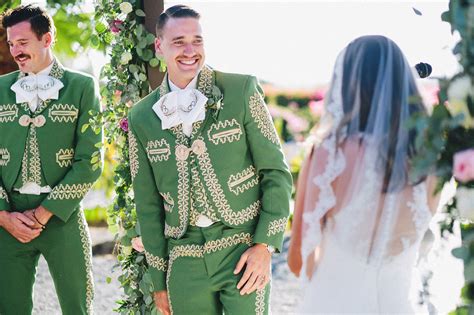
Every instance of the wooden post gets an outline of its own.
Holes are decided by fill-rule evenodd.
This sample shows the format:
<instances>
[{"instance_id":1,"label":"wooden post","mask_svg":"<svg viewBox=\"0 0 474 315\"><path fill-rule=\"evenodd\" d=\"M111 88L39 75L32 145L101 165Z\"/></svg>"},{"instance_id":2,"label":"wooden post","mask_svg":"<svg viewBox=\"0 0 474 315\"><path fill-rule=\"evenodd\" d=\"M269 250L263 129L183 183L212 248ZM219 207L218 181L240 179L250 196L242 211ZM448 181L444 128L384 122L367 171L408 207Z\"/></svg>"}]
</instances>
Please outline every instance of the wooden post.
<instances>
[{"instance_id":1,"label":"wooden post","mask_svg":"<svg viewBox=\"0 0 474 315\"><path fill-rule=\"evenodd\" d=\"M164 0L143 0L145 16L145 27L147 31L156 34L155 29L156 23L160 14L164 11ZM148 80L152 89L154 89L158 87L163 79L164 73L159 72L159 67L151 68L153 67L148 66L147 71Z\"/></svg>"},{"instance_id":2,"label":"wooden post","mask_svg":"<svg viewBox=\"0 0 474 315\"><path fill-rule=\"evenodd\" d=\"M6 31L2 28L0 28L0 75L9 73L19 69L18 68L18 67L11 55L9 49L6 39Z\"/></svg>"}]
</instances>

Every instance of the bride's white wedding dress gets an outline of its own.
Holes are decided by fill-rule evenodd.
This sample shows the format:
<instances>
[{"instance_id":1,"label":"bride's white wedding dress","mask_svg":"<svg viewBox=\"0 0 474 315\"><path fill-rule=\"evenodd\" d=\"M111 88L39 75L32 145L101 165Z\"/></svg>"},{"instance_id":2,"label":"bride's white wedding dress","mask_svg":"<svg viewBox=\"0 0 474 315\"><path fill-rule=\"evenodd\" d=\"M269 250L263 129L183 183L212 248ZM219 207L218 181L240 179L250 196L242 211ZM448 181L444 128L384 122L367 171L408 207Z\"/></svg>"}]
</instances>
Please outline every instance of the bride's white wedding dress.
<instances>
[{"instance_id":1,"label":"bride's white wedding dress","mask_svg":"<svg viewBox=\"0 0 474 315\"><path fill-rule=\"evenodd\" d=\"M432 193L432 181L410 177L413 157L416 153L416 130L408 125L414 115L426 115L411 69L402 52L394 42L383 36L363 36L351 42L338 56L330 87L325 96L325 111L315 135L314 148L302 176L301 203L295 212L294 247L290 248L292 269L297 270L300 263L294 257L303 257L303 273L309 278L299 313L411 314L415 312L416 296L414 301L410 293L412 275L417 258L417 253L432 216L427 199ZM300 246L301 253L294 250Z\"/></svg>"},{"instance_id":2,"label":"bride's white wedding dress","mask_svg":"<svg viewBox=\"0 0 474 315\"><path fill-rule=\"evenodd\" d=\"M365 225L357 219L355 206L361 205L348 206L342 209L335 215L327 219L322 233L320 258L313 274L304 291L304 297L298 313L309 314L332 314L336 313L377 314L413 314L422 311L417 301L416 290L412 290L413 278L413 272L417 259L417 255L423 236L427 229L432 216L427 203L426 183L422 183L412 188L405 189L407 194L411 191L411 195L405 200L400 200L398 222L392 231L389 251L385 250L376 255L376 244L372 244L372 253L368 254L371 246L364 239L364 229L371 225ZM367 206L371 203L368 194ZM365 252L369 255L359 255ZM358 201L362 202L364 197Z\"/></svg>"}]
</instances>

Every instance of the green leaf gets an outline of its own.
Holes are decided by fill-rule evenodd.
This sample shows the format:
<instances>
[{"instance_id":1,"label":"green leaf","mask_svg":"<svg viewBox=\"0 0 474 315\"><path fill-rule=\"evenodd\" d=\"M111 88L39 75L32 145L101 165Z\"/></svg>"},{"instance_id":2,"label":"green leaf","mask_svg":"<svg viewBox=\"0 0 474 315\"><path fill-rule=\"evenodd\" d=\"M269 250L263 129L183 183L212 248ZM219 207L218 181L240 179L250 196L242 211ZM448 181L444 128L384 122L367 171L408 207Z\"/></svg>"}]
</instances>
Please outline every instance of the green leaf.
<instances>
[{"instance_id":1,"label":"green leaf","mask_svg":"<svg viewBox=\"0 0 474 315\"><path fill-rule=\"evenodd\" d=\"M458 248L454 248L452 251L452 255L457 258L464 260L468 259L469 257L469 252L468 248L464 247L460 247Z\"/></svg>"},{"instance_id":2,"label":"green leaf","mask_svg":"<svg viewBox=\"0 0 474 315\"><path fill-rule=\"evenodd\" d=\"M147 76L145 74L141 73L139 75L139 80L144 82L145 81L147 80Z\"/></svg>"},{"instance_id":3,"label":"green leaf","mask_svg":"<svg viewBox=\"0 0 474 315\"><path fill-rule=\"evenodd\" d=\"M114 39L114 35L110 32L107 32L104 36L104 40L107 44L111 44Z\"/></svg>"},{"instance_id":4,"label":"green leaf","mask_svg":"<svg viewBox=\"0 0 474 315\"><path fill-rule=\"evenodd\" d=\"M149 33L148 35L147 33L146 40L148 44L153 44L155 41L155 37L156 39L155 35L154 35L151 33Z\"/></svg>"},{"instance_id":5,"label":"green leaf","mask_svg":"<svg viewBox=\"0 0 474 315\"><path fill-rule=\"evenodd\" d=\"M151 67L155 67L159 65L159 60L156 58L152 58L149 62L149 63Z\"/></svg>"},{"instance_id":6,"label":"green leaf","mask_svg":"<svg viewBox=\"0 0 474 315\"><path fill-rule=\"evenodd\" d=\"M142 58L144 61L148 61L152 59L154 55L151 49L146 49L143 51L143 55Z\"/></svg>"},{"instance_id":7,"label":"green leaf","mask_svg":"<svg viewBox=\"0 0 474 315\"><path fill-rule=\"evenodd\" d=\"M103 23L102 22L98 22L95 27L95 29L98 34L102 34L103 33L107 30L107 26Z\"/></svg>"},{"instance_id":8,"label":"green leaf","mask_svg":"<svg viewBox=\"0 0 474 315\"><path fill-rule=\"evenodd\" d=\"M129 66L129 70L131 73L135 73L139 71L139 68L134 64L130 64Z\"/></svg>"},{"instance_id":9,"label":"green leaf","mask_svg":"<svg viewBox=\"0 0 474 315\"><path fill-rule=\"evenodd\" d=\"M145 302L147 305L151 305L149 304L153 303L153 299L150 295L146 297Z\"/></svg>"},{"instance_id":10,"label":"green leaf","mask_svg":"<svg viewBox=\"0 0 474 315\"><path fill-rule=\"evenodd\" d=\"M90 124L84 124L81 129L81 133L83 133L88 129L89 125Z\"/></svg>"},{"instance_id":11,"label":"green leaf","mask_svg":"<svg viewBox=\"0 0 474 315\"><path fill-rule=\"evenodd\" d=\"M146 16L144 11L140 9L137 9L135 12L136 15L141 17L145 17Z\"/></svg>"},{"instance_id":12,"label":"green leaf","mask_svg":"<svg viewBox=\"0 0 474 315\"><path fill-rule=\"evenodd\" d=\"M91 162L92 164L96 164L99 160L100 157L98 156L94 156L93 158L92 156Z\"/></svg>"},{"instance_id":13,"label":"green leaf","mask_svg":"<svg viewBox=\"0 0 474 315\"><path fill-rule=\"evenodd\" d=\"M106 277L106 283L110 284L112 280L111 277Z\"/></svg>"},{"instance_id":14,"label":"green leaf","mask_svg":"<svg viewBox=\"0 0 474 315\"><path fill-rule=\"evenodd\" d=\"M100 41L98 36L94 34L94 35L91 36L90 41L92 47L97 49L100 45Z\"/></svg>"}]
</instances>

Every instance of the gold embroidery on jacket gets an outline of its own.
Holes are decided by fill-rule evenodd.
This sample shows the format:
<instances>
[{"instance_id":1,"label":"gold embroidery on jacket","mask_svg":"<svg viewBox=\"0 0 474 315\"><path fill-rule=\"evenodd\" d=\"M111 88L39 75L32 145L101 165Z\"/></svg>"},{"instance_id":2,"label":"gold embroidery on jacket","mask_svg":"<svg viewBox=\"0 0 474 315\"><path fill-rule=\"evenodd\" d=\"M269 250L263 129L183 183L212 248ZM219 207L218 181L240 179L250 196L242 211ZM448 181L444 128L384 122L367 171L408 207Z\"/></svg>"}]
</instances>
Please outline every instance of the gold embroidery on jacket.
<instances>
[{"instance_id":1,"label":"gold embroidery on jacket","mask_svg":"<svg viewBox=\"0 0 474 315\"><path fill-rule=\"evenodd\" d=\"M236 195L238 195L251 188L258 184L259 180L254 166L250 166L241 172L230 176L227 182L230 191Z\"/></svg>"},{"instance_id":2,"label":"gold embroidery on jacket","mask_svg":"<svg viewBox=\"0 0 474 315\"><path fill-rule=\"evenodd\" d=\"M58 200L73 199L79 199L83 198L88 191L92 186L92 183L85 183L83 184L60 184L55 187L51 192L48 197L48 199Z\"/></svg>"},{"instance_id":3,"label":"gold embroidery on jacket","mask_svg":"<svg viewBox=\"0 0 474 315\"><path fill-rule=\"evenodd\" d=\"M29 182L32 182L41 185L41 165L38 145L36 133L36 127L33 125L31 125L30 130L28 137L27 147L24 152L22 160L22 186Z\"/></svg>"},{"instance_id":4,"label":"gold embroidery on jacket","mask_svg":"<svg viewBox=\"0 0 474 315\"><path fill-rule=\"evenodd\" d=\"M193 182L192 191L193 196L191 200L190 225L196 226L196 224L200 214L207 216L211 220L215 222L219 221L219 219L213 208L211 203L208 199L205 189L201 180L199 174L195 161L193 159L191 170ZM197 211L196 206L205 210L201 213ZM195 159L195 157L192 158Z\"/></svg>"},{"instance_id":5,"label":"gold embroidery on jacket","mask_svg":"<svg viewBox=\"0 0 474 315\"><path fill-rule=\"evenodd\" d=\"M9 201L8 196L4 188L0 186L0 199L3 199L7 201L8 203Z\"/></svg>"},{"instance_id":6,"label":"gold embroidery on jacket","mask_svg":"<svg viewBox=\"0 0 474 315\"><path fill-rule=\"evenodd\" d=\"M129 150L130 168L132 180L133 181L136 176L138 172L139 167L138 152L138 146L136 138L132 132L131 131L128 133L129 139Z\"/></svg>"},{"instance_id":7,"label":"gold embroidery on jacket","mask_svg":"<svg viewBox=\"0 0 474 315\"><path fill-rule=\"evenodd\" d=\"M77 119L79 110L73 105L67 104L55 104L50 107L49 112L49 118L54 122L73 122Z\"/></svg>"},{"instance_id":8,"label":"gold embroidery on jacket","mask_svg":"<svg viewBox=\"0 0 474 315\"><path fill-rule=\"evenodd\" d=\"M0 105L0 123L11 122L13 122L18 116L18 108L16 104L8 104L4 105Z\"/></svg>"},{"instance_id":9,"label":"gold embroidery on jacket","mask_svg":"<svg viewBox=\"0 0 474 315\"><path fill-rule=\"evenodd\" d=\"M161 193L159 194L163 197L164 203L164 207L165 211L169 212L173 212L172 211L174 207L174 201L169 192L165 192L167 193Z\"/></svg>"},{"instance_id":10,"label":"gold embroidery on jacket","mask_svg":"<svg viewBox=\"0 0 474 315\"><path fill-rule=\"evenodd\" d=\"M159 257L152 254L146 251L145 252L146 260L148 264L148 265L161 271L166 272L167 270L167 260L164 258Z\"/></svg>"},{"instance_id":11,"label":"gold embroidery on jacket","mask_svg":"<svg viewBox=\"0 0 474 315\"><path fill-rule=\"evenodd\" d=\"M267 236L271 236L279 233L284 232L287 225L288 219L289 218L285 217L283 218L271 221L269 224L267 235Z\"/></svg>"},{"instance_id":12,"label":"gold embroidery on jacket","mask_svg":"<svg viewBox=\"0 0 474 315\"><path fill-rule=\"evenodd\" d=\"M10 154L7 148L0 148L0 166L7 166L10 160Z\"/></svg>"},{"instance_id":13,"label":"gold embroidery on jacket","mask_svg":"<svg viewBox=\"0 0 474 315\"><path fill-rule=\"evenodd\" d=\"M205 181L205 184L210 192L214 203L224 221L232 225L240 225L252 219L258 215L261 205L260 201L258 200L246 208L236 211L232 210L225 196L223 189L219 183L211 162L209 154L207 150L197 157L199 162L200 168Z\"/></svg>"},{"instance_id":14,"label":"gold embroidery on jacket","mask_svg":"<svg viewBox=\"0 0 474 315\"><path fill-rule=\"evenodd\" d=\"M72 165L73 161L74 153L74 149L70 148L72 149L60 149L56 154L56 160L57 164L61 167L67 167Z\"/></svg>"},{"instance_id":15,"label":"gold embroidery on jacket","mask_svg":"<svg viewBox=\"0 0 474 315\"><path fill-rule=\"evenodd\" d=\"M189 175L188 164L187 160L181 160L176 157L176 161L178 174L178 208L179 226L170 226L165 221L165 227L164 234L169 237L178 238L183 235L188 224L188 220L189 200L190 199L189 192L190 183L189 182ZM176 145L183 144L183 146L186 142L186 139L184 133L176 133L177 138Z\"/></svg>"},{"instance_id":16,"label":"gold embroidery on jacket","mask_svg":"<svg viewBox=\"0 0 474 315\"><path fill-rule=\"evenodd\" d=\"M148 141L146 149L148 158L151 162L166 161L168 160L171 153L170 146L166 140L162 139L160 140Z\"/></svg>"},{"instance_id":17,"label":"gold embroidery on jacket","mask_svg":"<svg viewBox=\"0 0 474 315\"><path fill-rule=\"evenodd\" d=\"M236 141L240 140L242 133L241 127L239 123L238 123L236 119L220 121L216 123L212 124L208 132L208 137L210 141L216 145L221 144L228 142L230 143Z\"/></svg>"},{"instance_id":18,"label":"gold embroidery on jacket","mask_svg":"<svg viewBox=\"0 0 474 315\"><path fill-rule=\"evenodd\" d=\"M279 144L279 139L274 126L269 112L267 106L266 106L262 97L259 93L255 92L253 96L250 96L249 104L249 108L252 116L258 127L264 136L274 144Z\"/></svg>"}]
</instances>

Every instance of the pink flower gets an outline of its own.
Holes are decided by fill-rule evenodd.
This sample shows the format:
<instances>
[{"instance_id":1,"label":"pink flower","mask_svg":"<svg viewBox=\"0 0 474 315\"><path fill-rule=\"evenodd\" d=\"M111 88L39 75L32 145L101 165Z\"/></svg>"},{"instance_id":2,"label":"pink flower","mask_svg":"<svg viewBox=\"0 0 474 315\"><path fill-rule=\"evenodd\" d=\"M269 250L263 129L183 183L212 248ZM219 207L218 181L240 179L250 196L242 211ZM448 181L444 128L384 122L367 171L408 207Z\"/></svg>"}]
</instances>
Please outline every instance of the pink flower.
<instances>
[{"instance_id":1,"label":"pink flower","mask_svg":"<svg viewBox=\"0 0 474 315\"><path fill-rule=\"evenodd\" d=\"M454 167L453 174L456 179L461 182L465 183L474 180L474 149L470 149L463 151L459 152L454 155Z\"/></svg>"},{"instance_id":2,"label":"pink flower","mask_svg":"<svg viewBox=\"0 0 474 315\"><path fill-rule=\"evenodd\" d=\"M123 23L123 21L119 20L114 20L110 25L110 31L113 33L119 33L121 29L122 28L120 28Z\"/></svg>"},{"instance_id":3,"label":"pink flower","mask_svg":"<svg viewBox=\"0 0 474 315\"><path fill-rule=\"evenodd\" d=\"M142 252L145 250L141 237L136 237L131 240L132 245L133 249L141 253Z\"/></svg>"},{"instance_id":4,"label":"pink flower","mask_svg":"<svg viewBox=\"0 0 474 315\"><path fill-rule=\"evenodd\" d=\"M125 132L128 132L129 130L128 119L126 118L122 118L119 124L120 128Z\"/></svg>"}]
</instances>

